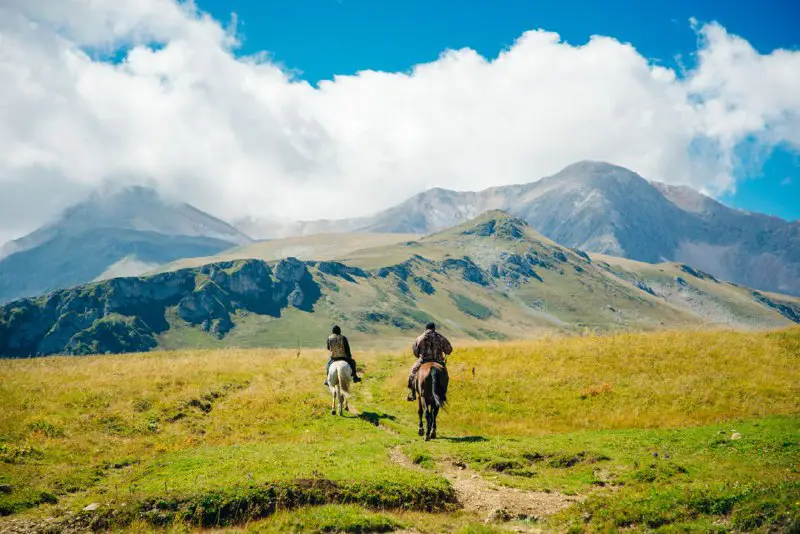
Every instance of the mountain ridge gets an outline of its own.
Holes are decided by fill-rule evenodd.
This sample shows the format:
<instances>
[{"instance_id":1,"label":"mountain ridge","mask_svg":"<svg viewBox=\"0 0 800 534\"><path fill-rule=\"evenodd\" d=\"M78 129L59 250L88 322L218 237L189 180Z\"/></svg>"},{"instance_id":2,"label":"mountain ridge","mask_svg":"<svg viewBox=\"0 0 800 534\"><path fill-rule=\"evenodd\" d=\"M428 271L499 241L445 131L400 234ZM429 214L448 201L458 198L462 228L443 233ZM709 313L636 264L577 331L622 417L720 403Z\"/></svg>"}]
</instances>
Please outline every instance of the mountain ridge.
<instances>
[{"instance_id":1,"label":"mountain ridge","mask_svg":"<svg viewBox=\"0 0 800 534\"><path fill-rule=\"evenodd\" d=\"M535 231L523 220L498 211L490 211L457 226L418 239L359 251L342 260L239 260L219 262L141 277L117 278L53 292L41 297L18 300L0 308L0 355L15 357L57 353L72 354L144 351L161 348L306 345L327 334L332 323L345 324L359 342L402 338L431 320L439 321L454 338L495 339L523 338L554 332L645 330L720 325L742 328L772 328L800 322L800 299L761 293L721 281L706 273L683 264L630 265L630 260L591 256L581 250L563 247Z\"/></svg>"},{"instance_id":2,"label":"mountain ridge","mask_svg":"<svg viewBox=\"0 0 800 534\"><path fill-rule=\"evenodd\" d=\"M230 225L185 203L165 201L154 189L136 186L108 192L97 192L82 202L67 208L56 219L25 236L5 245L0 253L0 302L36 295L54 289L91 281L108 273L113 276L114 266L126 269L127 274L136 274L136 266L145 269L180 258L213 254L236 245L251 243L252 239Z\"/></svg>"},{"instance_id":3,"label":"mountain ridge","mask_svg":"<svg viewBox=\"0 0 800 534\"><path fill-rule=\"evenodd\" d=\"M800 295L800 221L790 222L776 217L733 209L686 186L675 186L649 181L628 169L607 163L587 160L575 163L555 174L531 183L492 187L478 192L464 192L435 188L419 193L398 205L366 218L300 223L295 227L283 226L283 233L339 230L369 232L431 233L471 218L488 209L501 209L523 219L546 236L566 246L649 262L674 261L689 263L720 277L764 290Z\"/></svg>"}]
</instances>

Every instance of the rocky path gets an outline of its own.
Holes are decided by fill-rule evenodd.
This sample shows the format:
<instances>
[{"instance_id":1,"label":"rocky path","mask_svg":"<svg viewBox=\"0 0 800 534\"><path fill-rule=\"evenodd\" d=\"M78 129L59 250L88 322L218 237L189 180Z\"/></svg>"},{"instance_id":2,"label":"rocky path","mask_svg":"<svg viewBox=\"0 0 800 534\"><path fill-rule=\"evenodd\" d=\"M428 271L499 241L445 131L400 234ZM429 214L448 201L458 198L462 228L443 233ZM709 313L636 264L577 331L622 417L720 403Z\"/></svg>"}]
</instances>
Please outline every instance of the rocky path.
<instances>
[{"instance_id":1,"label":"rocky path","mask_svg":"<svg viewBox=\"0 0 800 534\"><path fill-rule=\"evenodd\" d=\"M437 464L435 468L436 472L450 481L456 493L458 501L466 512L472 513L488 522L504 522L512 520L530 520L534 521L555 513L582 500L580 496L570 496L556 492L541 492L521 490L492 483L464 464L450 459L445 459ZM389 457L392 462L409 469L422 470L423 468L413 463L402 451L402 444L389 449ZM360 392L363 400L370 405L373 401L372 392L367 388L363 388ZM375 424L380 428L397 436L397 431L381 424ZM350 413L361 414L351 401Z\"/></svg>"},{"instance_id":2,"label":"rocky path","mask_svg":"<svg viewBox=\"0 0 800 534\"><path fill-rule=\"evenodd\" d=\"M528 491L497 485L487 480L461 463L447 460L436 465L436 471L450 481L454 488L459 502L466 511L475 514L489 522L502 522L516 519L529 520L538 520L561 510L581 500L580 497L570 496L555 492L540 492ZM410 469L422 469L403 454L402 449L398 446L390 449L389 456L393 462Z\"/></svg>"}]
</instances>

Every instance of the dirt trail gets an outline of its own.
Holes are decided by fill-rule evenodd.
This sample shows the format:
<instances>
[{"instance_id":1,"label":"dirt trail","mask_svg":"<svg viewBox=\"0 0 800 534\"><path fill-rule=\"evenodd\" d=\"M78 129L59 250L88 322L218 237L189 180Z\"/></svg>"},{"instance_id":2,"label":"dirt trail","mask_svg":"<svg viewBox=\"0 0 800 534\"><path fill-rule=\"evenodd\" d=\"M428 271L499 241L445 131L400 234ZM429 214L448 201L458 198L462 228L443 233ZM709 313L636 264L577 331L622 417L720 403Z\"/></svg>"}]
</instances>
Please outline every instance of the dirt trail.
<instances>
[{"instance_id":1,"label":"dirt trail","mask_svg":"<svg viewBox=\"0 0 800 534\"><path fill-rule=\"evenodd\" d=\"M459 502L467 512L475 513L488 521L506 521L514 519L538 519L554 513L582 500L581 497L569 496L555 492L536 492L496 485L482 477L473 470L459 463L448 460L437 465L436 471L450 481L454 488ZM403 454L399 446L390 449L389 457L393 462L411 469L422 469Z\"/></svg>"},{"instance_id":2,"label":"dirt trail","mask_svg":"<svg viewBox=\"0 0 800 534\"><path fill-rule=\"evenodd\" d=\"M570 496L556 492L539 492L522 490L498 485L489 481L462 463L454 463L450 458L436 465L435 471L449 480L455 491L459 502L467 512L473 513L488 521L506 521L516 519L539 519L557 512L583 499L578 496ZM424 470L413 462L402 452L401 445L389 449L389 457L392 462L410 469ZM361 397L368 403L373 403L372 392L365 387ZM398 433L375 420L376 426L393 434ZM351 403L351 412L360 413Z\"/></svg>"}]
</instances>

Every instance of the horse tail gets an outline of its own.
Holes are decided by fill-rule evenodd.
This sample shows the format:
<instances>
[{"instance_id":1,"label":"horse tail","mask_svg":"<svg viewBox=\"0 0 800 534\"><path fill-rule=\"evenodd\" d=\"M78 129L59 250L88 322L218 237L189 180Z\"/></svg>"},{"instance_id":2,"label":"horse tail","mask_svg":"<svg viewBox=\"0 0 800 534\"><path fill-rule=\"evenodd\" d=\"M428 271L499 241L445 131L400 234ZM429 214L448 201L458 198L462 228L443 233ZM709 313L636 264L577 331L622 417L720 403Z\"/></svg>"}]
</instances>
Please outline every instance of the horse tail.
<instances>
[{"instance_id":1,"label":"horse tail","mask_svg":"<svg viewBox=\"0 0 800 534\"><path fill-rule=\"evenodd\" d=\"M345 370L346 368L349 372L349 366L345 365L346 366L340 366L337 371L337 378L339 387L341 392L345 398L349 398L350 394L349 388L350 384L350 376L348 376Z\"/></svg>"},{"instance_id":2,"label":"horse tail","mask_svg":"<svg viewBox=\"0 0 800 534\"><path fill-rule=\"evenodd\" d=\"M446 386L443 387L442 381L437 377L441 371L437 367L433 366L431 369L430 374L432 382L432 393L434 402L438 408L444 407L447 401L446 394Z\"/></svg>"}]
</instances>

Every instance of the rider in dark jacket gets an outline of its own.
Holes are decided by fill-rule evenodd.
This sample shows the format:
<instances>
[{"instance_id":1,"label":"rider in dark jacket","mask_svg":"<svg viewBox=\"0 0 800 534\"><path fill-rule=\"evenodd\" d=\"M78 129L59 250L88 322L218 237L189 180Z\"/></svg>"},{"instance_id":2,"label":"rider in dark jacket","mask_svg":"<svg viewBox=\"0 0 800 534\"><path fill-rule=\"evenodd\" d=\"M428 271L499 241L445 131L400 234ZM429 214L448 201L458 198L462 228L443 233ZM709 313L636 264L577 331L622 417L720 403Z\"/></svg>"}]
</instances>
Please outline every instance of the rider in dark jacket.
<instances>
[{"instance_id":1,"label":"rider in dark jacket","mask_svg":"<svg viewBox=\"0 0 800 534\"><path fill-rule=\"evenodd\" d=\"M451 344L447 338L436 331L435 323L431 322L426 325L426 331L416 339L412 347L413 355L418 358L411 370L408 381L409 394L407 400L411 401L416 400L416 392L414 386L415 375L423 363L434 362L446 365L446 356L451 354L453 349Z\"/></svg>"},{"instance_id":2,"label":"rider in dark jacket","mask_svg":"<svg viewBox=\"0 0 800 534\"><path fill-rule=\"evenodd\" d=\"M330 358L326 366L326 379L323 385L328 386L327 378L330 366L334 361L345 360L351 366L353 382L356 383L362 380L357 376L356 363L352 357L349 343L346 337L342 335L340 326L336 325L332 327L332 333L327 339L327 348L329 352Z\"/></svg>"}]
</instances>

